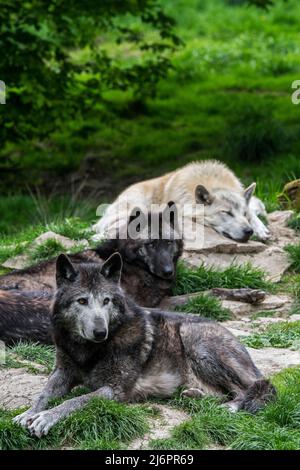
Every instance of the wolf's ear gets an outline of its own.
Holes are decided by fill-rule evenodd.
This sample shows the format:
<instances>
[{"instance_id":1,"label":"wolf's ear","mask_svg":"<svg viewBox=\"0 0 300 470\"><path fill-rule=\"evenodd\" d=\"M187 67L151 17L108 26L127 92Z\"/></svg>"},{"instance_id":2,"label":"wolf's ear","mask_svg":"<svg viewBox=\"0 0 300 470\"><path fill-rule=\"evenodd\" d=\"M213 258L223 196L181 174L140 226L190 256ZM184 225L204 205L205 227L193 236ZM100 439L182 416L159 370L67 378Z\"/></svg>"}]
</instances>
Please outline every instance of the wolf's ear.
<instances>
[{"instance_id":1,"label":"wolf's ear","mask_svg":"<svg viewBox=\"0 0 300 470\"><path fill-rule=\"evenodd\" d=\"M254 192L256 187L256 183L254 181L251 185L244 190L244 197L246 201L247 205L249 203L252 196Z\"/></svg>"},{"instance_id":2,"label":"wolf's ear","mask_svg":"<svg viewBox=\"0 0 300 470\"><path fill-rule=\"evenodd\" d=\"M178 211L175 202L171 201L170 200L167 204L167 207L164 209L163 214L168 216L168 222L170 222L171 227L177 229L178 227Z\"/></svg>"},{"instance_id":3,"label":"wolf's ear","mask_svg":"<svg viewBox=\"0 0 300 470\"><path fill-rule=\"evenodd\" d=\"M101 273L105 278L110 279L115 282L120 282L121 274L123 266L122 256L118 253L114 253L105 261L101 268Z\"/></svg>"},{"instance_id":4,"label":"wolf's ear","mask_svg":"<svg viewBox=\"0 0 300 470\"><path fill-rule=\"evenodd\" d=\"M56 264L56 282L58 287L66 281L71 282L73 282L76 278L78 274L73 265L67 256L63 254L60 254L57 259Z\"/></svg>"},{"instance_id":5,"label":"wolf's ear","mask_svg":"<svg viewBox=\"0 0 300 470\"><path fill-rule=\"evenodd\" d=\"M198 185L195 190L195 196L196 202L201 204L208 205L212 204L213 200L213 197L206 188L202 185Z\"/></svg>"}]
</instances>

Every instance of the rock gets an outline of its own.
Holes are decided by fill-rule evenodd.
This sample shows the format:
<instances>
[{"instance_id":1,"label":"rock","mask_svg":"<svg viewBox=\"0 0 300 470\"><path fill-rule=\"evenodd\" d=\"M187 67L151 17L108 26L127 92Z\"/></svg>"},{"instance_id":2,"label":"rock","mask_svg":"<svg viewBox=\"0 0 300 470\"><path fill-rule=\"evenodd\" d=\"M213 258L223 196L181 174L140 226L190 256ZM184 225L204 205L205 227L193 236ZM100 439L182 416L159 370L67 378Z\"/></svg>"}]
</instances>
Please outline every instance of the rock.
<instances>
[{"instance_id":1,"label":"rock","mask_svg":"<svg viewBox=\"0 0 300 470\"><path fill-rule=\"evenodd\" d=\"M32 248L43 244L50 239L54 240L58 243L59 243L67 250L71 249L77 245L83 245L87 247L89 245L88 244L87 240L74 241L69 238L66 237L58 234L52 231L49 231L42 234L35 239L30 246Z\"/></svg>"},{"instance_id":2,"label":"rock","mask_svg":"<svg viewBox=\"0 0 300 470\"><path fill-rule=\"evenodd\" d=\"M268 279L273 282L278 282L291 265L290 260L284 249L285 245L298 243L300 239L297 235L294 230L286 226L287 223L293 214L293 211L276 211L268 215L269 228L272 235L271 239L268 244L252 241L245 243L240 243L223 237L210 228L205 228L204 239L203 245L196 249L189 245L184 249L183 258L190 266L197 267L202 264L215 269L224 269L228 267L233 263L237 265L242 265L246 263L250 263L255 267L259 268L265 271Z\"/></svg>"},{"instance_id":3,"label":"rock","mask_svg":"<svg viewBox=\"0 0 300 470\"><path fill-rule=\"evenodd\" d=\"M237 242L231 239L225 237L221 235L211 228L209 227L204 227L204 236L202 242L200 241L198 246L192 244L187 241L185 243L185 251L194 251L198 253L208 254L211 253L237 254L240 253L258 253L265 250L265 246L263 243L255 241L250 241L246 243Z\"/></svg>"},{"instance_id":4,"label":"rock","mask_svg":"<svg viewBox=\"0 0 300 470\"><path fill-rule=\"evenodd\" d=\"M23 369L12 369L0 368L0 407L8 408L12 409L21 407L30 406L40 393L48 378L44 375L29 374Z\"/></svg>"},{"instance_id":5,"label":"rock","mask_svg":"<svg viewBox=\"0 0 300 470\"><path fill-rule=\"evenodd\" d=\"M3 267L11 269L22 269L28 266L29 260L28 256L26 255L18 255L18 256L10 258L3 263L2 264Z\"/></svg>"},{"instance_id":6,"label":"rock","mask_svg":"<svg viewBox=\"0 0 300 470\"><path fill-rule=\"evenodd\" d=\"M274 315L286 315L289 313L294 301L292 297L288 295L282 294L279 295L265 294L264 298L258 302L254 303L245 302L238 300L228 300L216 297L219 299L223 307L230 310L232 313L234 318L243 318L243 320L248 316L252 316L253 314L265 311L268 312L274 312ZM212 295L212 291L205 291L196 293L198 292L183 295L167 297L160 303L159 307L164 310L174 310L179 309L189 301L200 295Z\"/></svg>"},{"instance_id":7,"label":"rock","mask_svg":"<svg viewBox=\"0 0 300 470\"><path fill-rule=\"evenodd\" d=\"M268 215L269 227L272 234L272 245L282 248L289 244L294 244L299 242L300 238L295 231L291 228L287 226L288 221L289 221L295 212L288 210L286 211L276 211Z\"/></svg>"},{"instance_id":8,"label":"rock","mask_svg":"<svg viewBox=\"0 0 300 470\"><path fill-rule=\"evenodd\" d=\"M284 186L283 193L278 196L278 200L282 207L284 208L288 207L292 207L296 209L296 210L300 210L300 179L298 179L288 183Z\"/></svg>"},{"instance_id":9,"label":"rock","mask_svg":"<svg viewBox=\"0 0 300 470\"><path fill-rule=\"evenodd\" d=\"M268 220L269 224L282 226L286 226L288 222L292 217L294 213L295 212L291 210L279 211L280 210L272 212L268 216Z\"/></svg>"},{"instance_id":10,"label":"rock","mask_svg":"<svg viewBox=\"0 0 300 470\"><path fill-rule=\"evenodd\" d=\"M244 288L240 289L231 289L213 288L213 289L206 291L192 293L175 296L170 296L163 299L159 305L159 308L166 310L175 310L180 307L192 300L200 295L209 295L217 298L222 301L226 300L240 304L245 303L249 303L253 304L257 306L263 302L266 298L266 292L261 290Z\"/></svg>"},{"instance_id":11,"label":"rock","mask_svg":"<svg viewBox=\"0 0 300 470\"><path fill-rule=\"evenodd\" d=\"M300 314L294 314L289 317L290 321L300 321Z\"/></svg>"},{"instance_id":12,"label":"rock","mask_svg":"<svg viewBox=\"0 0 300 470\"><path fill-rule=\"evenodd\" d=\"M232 328L227 328L233 335L237 337L241 337L250 336L251 334L252 333L243 330Z\"/></svg>"},{"instance_id":13,"label":"rock","mask_svg":"<svg viewBox=\"0 0 300 470\"><path fill-rule=\"evenodd\" d=\"M209 268L219 269L223 270L233 264L238 265L242 265L246 263L250 263L255 267L262 269L266 272L266 279L277 283L290 266L290 262L286 252L282 249L275 246L272 246L267 248L262 252L251 255L240 254L210 253L206 255L202 253L190 252L184 252L183 257L187 264L193 267L197 267L202 264Z\"/></svg>"},{"instance_id":14,"label":"rock","mask_svg":"<svg viewBox=\"0 0 300 470\"><path fill-rule=\"evenodd\" d=\"M231 301L225 300L222 301L222 306L230 310L235 318L240 318L244 316L250 316L256 313L264 311L273 311L282 314L287 314L290 310L293 303L293 299L287 295L267 295L265 299L261 302L257 304L253 304L235 301Z\"/></svg>"},{"instance_id":15,"label":"rock","mask_svg":"<svg viewBox=\"0 0 300 470\"><path fill-rule=\"evenodd\" d=\"M248 317L246 317L240 320L229 320L221 323L222 325L228 329L233 334L238 337L243 336L248 336L255 333L260 333L264 331L268 325L276 323L289 321L289 319L282 318L276 317L260 317L253 320Z\"/></svg>"},{"instance_id":16,"label":"rock","mask_svg":"<svg viewBox=\"0 0 300 470\"><path fill-rule=\"evenodd\" d=\"M247 349L254 362L264 375L268 376L277 372L285 368L299 366L300 362L300 351L293 351L288 349L274 348L264 348L260 349L248 348Z\"/></svg>"},{"instance_id":17,"label":"rock","mask_svg":"<svg viewBox=\"0 0 300 470\"><path fill-rule=\"evenodd\" d=\"M43 244L48 240L52 239L61 244L66 251L70 250L76 246L84 247L84 248L89 246L88 241L84 239L75 241L51 231L49 231L44 233L39 236L28 246L28 250L30 251ZM2 264L3 267L11 269L22 269L33 263L32 262L28 254L23 254L15 257L10 258L3 263Z\"/></svg>"}]
</instances>

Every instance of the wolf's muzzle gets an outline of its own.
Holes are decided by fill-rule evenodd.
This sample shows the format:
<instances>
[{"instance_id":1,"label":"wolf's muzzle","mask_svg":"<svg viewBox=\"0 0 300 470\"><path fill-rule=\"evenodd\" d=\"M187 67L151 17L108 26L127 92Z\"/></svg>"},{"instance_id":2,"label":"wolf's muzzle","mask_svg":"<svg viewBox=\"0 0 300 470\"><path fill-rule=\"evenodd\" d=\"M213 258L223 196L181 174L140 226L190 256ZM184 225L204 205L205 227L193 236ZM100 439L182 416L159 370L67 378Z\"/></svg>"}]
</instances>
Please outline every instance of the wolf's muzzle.
<instances>
[{"instance_id":1,"label":"wolf's muzzle","mask_svg":"<svg viewBox=\"0 0 300 470\"><path fill-rule=\"evenodd\" d=\"M94 341L96 342L100 342L105 340L107 336L107 329L94 329L93 332Z\"/></svg>"}]
</instances>

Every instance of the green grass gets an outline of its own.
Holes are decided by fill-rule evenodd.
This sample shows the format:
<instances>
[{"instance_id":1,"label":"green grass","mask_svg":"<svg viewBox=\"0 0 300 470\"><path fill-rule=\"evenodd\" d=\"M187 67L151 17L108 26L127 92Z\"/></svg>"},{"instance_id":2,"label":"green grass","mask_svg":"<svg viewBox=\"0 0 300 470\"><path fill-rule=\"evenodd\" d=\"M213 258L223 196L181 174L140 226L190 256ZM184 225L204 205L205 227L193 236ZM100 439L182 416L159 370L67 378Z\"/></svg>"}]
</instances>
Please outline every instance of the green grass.
<instances>
[{"instance_id":1,"label":"green grass","mask_svg":"<svg viewBox=\"0 0 300 470\"><path fill-rule=\"evenodd\" d=\"M240 339L245 345L257 349L267 347L283 348L300 349L300 321L290 322L283 322L285 321L272 324L267 326L263 333L255 333L249 336L244 337Z\"/></svg>"},{"instance_id":2,"label":"green grass","mask_svg":"<svg viewBox=\"0 0 300 470\"><path fill-rule=\"evenodd\" d=\"M66 446L74 448L85 449L94 448L94 444L97 449L111 449L120 448L133 439L142 436L148 429L147 419L150 413L146 407L140 406L131 406L101 399L95 398L83 409L72 414L72 415L56 425L45 438L39 439L31 437L29 433L18 426L12 423L12 418L22 410L6 411L0 409L0 450L25 449L44 449L59 448Z\"/></svg>"},{"instance_id":3,"label":"green grass","mask_svg":"<svg viewBox=\"0 0 300 470\"><path fill-rule=\"evenodd\" d=\"M8 349L9 351L20 358L24 360L33 362L40 365L44 366L48 373L53 369L55 359L55 348L52 346L41 345L37 343L27 343L21 342Z\"/></svg>"},{"instance_id":4,"label":"green grass","mask_svg":"<svg viewBox=\"0 0 300 470\"><path fill-rule=\"evenodd\" d=\"M207 398L199 400L178 396L172 399L168 404L183 409L192 417L189 421L174 428L170 438L166 439L152 440L150 444L152 449L204 449L208 447L223 446L228 449L243 450L300 450L300 431L299 427L300 409L300 368L284 370L274 376L272 381L276 387L278 394L276 401L269 403L255 416L240 412L234 414L219 405L217 399Z\"/></svg>"},{"instance_id":5,"label":"green grass","mask_svg":"<svg viewBox=\"0 0 300 470\"><path fill-rule=\"evenodd\" d=\"M30 245L36 237L49 230L77 241L85 239L88 241L93 233L90 228L95 216L95 209L91 206L89 201L85 201L78 202L78 209L76 210L71 206L61 207L68 198L59 199L55 199L55 204L50 202L47 209L45 200L41 203L43 208L36 206L35 199L31 196L20 195L11 198L6 198L0 195L0 208L3 203L0 231L0 264L12 257L23 254L28 254L30 262L37 262L55 256L59 253L66 250L57 242L51 239L33 249ZM79 251L84 248L79 244L69 251ZM27 204L30 208L30 211L26 211ZM11 207L10 199L15 203ZM12 221L12 216L15 220L14 224ZM8 203L5 207L6 199Z\"/></svg>"},{"instance_id":6,"label":"green grass","mask_svg":"<svg viewBox=\"0 0 300 470\"><path fill-rule=\"evenodd\" d=\"M54 239L48 239L43 243L37 246L32 250L30 252L30 258L31 262L36 261L34 262L39 262L46 259L52 258L59 255L61 253L65 251L65 249L63 245Z\"/></svg>"},{"instance_id":7,"label":"green grass","mask_svg":"<svg viewBox=\"0 0 300 470\"><path fill-rule=\"evenodd\" d=\"M300 446L300 432L282 427L278 427L269 423L265 423L259 420L249 419L249 422L242 422L238 429L238 434L231 444L230 448L236 450L299 450Z\"/></svg>"},{"instance_id":8,"label":"green grass","mask_svg":"<svg viewBox=\"0 0 300 470\"><path fill-rule=\"evenodd\" d=\"M175 309L178 311L189 313L197 314L203 317L210 318L214 319L218 321L223 321L231 319L232 315L229 309L222 307L221 302L217 298L207 295L202 294L194 298L189 300L184 306L179 306Z\"/></svg>"},{"instance_id":9,"label":"green grass","mask_svg":"<svg viewBox=\"0 0 300 470\"><path fill-rule=\"evenodd\" d=\"M241 266L232 264L231 266L222 271L211 268L207 268L202 265L195 269L188 268L183 262L179 262L177 269L176 284L173 290L173 295L181 295L206 290L217 287L230 288L242 288L247 287L255 289L260 289L269 290L272 288L271 284L265 280L265 275L263 271L248 264L245 264Z\"/></svg>"},{"instance_id":10,"label":"green grass","mask_svg":"<svg viewBox=\"0 0 300 470\"><path fill-rule=\"evenodd\" d=\"M288 225L291 229L292 228L298 232L300 231L300 213L295 213L292 218L288 221Z\"/></svg>"},{"instance_id":11,"label":"green grass","mask_svg":"<svg viewBox=\"0 0 300 470\"><path fill-rule=\"evenodd\" d=\"M91 234L89 229L89 225L95 217L96 212L97 202L86 198L81 198L78 196L73 196L71 191L63 196L59 195L37 196L31 192L5 195L0 195L0 208L2 216L0 223L0 239L2 243L7 239L8 243L12 235L17 241L22 241L22 234L27 232L26 241L31 230L40 235L42 227L46 227L50 230L57 231L63 235L67 236L74 239L83 238Z\"/></svg>"},{"instance_id":12,"label":"green grass","mask_svg":"<svg viewBox=\"0 0 300 470\"><path fill-rule=\"evenodd\" d=\"M292 262L291 269L293 269L296 273L300 273L300 243L296 244L298 245L290 245L286 247L285 246L285 250L288 252L291 262Z\"/></svg>"}]
</instances>

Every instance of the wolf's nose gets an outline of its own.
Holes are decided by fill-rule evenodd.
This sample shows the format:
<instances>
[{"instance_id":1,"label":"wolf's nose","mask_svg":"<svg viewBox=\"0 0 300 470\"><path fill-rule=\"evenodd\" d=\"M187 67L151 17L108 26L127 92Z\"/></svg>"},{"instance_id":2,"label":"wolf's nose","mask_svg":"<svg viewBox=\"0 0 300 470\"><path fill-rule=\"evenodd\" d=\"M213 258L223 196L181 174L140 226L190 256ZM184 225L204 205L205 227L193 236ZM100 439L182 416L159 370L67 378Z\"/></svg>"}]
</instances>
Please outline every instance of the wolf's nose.
<instances>
[{"instance_id":1,"label":"wolf's nose","mask_svg":"<svg viewBox=\"0 0 300 470\"><path fill-rule=\"evenodd\" d=\"M172 267L165 267L163 270L163 276L167 278L171 277L173 275L174 271Z\"/></svg>"},{"instance_id":2,"label":"wolf's nose","mask_svg":"<svg viewBox=\"0 0 300 470\"><path fill-rule=\"evenodd\" d=\"M107 331L103 329L99 330L98 329L94 329L93 332L94 338L96 341L100 341L105 339L107 334Z\"/></svg>"},{"instance_id":3,"label":"wolf's nose","mask_svg":"<svg viewBox=\"0 0 300 470\"><path fill-rule=\"evenodd\" d=\"M253 230L250 226L249 228L246 228L245 231L245 235L246 235L250 238L253 234Z\"/></svg>"}]
</instances>

